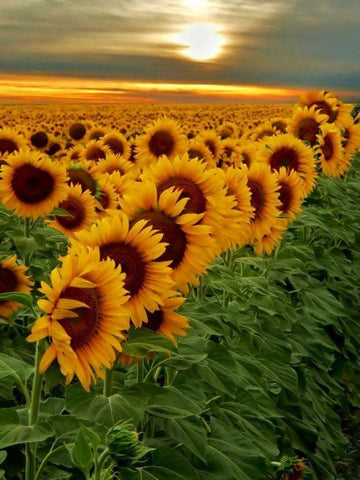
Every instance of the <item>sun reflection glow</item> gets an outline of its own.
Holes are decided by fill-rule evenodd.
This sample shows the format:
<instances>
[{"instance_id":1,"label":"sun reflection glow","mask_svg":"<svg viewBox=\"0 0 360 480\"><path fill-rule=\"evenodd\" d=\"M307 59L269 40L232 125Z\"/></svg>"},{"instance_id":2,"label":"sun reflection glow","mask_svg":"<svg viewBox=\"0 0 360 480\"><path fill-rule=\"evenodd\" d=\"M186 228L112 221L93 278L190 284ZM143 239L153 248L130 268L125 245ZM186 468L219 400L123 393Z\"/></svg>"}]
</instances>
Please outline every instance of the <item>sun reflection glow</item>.
<instances>
[{"instance_id":1,"label":"sun reflection glow","mask_svg":"<svg viewBox=\"0 0 360 480\"><path fill-rule=\"evenodd\" d=\"M222 37L217 33L216 28L213 24L205 23L197 23L189 26L180 34L175 37L176 42L184 46L182 53L191 59L197 61L204 61L212 59L219 55L223 41Z\"/></svg>"}]
</instances>

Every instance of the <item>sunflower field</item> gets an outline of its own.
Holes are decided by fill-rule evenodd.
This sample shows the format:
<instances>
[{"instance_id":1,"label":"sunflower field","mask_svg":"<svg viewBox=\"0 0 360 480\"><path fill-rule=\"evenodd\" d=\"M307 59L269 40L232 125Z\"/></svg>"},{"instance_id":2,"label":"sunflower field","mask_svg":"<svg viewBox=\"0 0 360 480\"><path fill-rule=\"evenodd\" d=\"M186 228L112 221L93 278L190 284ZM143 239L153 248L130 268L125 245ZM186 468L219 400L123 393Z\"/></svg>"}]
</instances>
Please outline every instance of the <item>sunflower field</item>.
<instances>
[{"instance_id":1,"label":"sunflower field","mask_svg":"<svg viewBox=\"0 0 360 480\"><path fill-rule=\"evenodd\" d=\"M9 480L302 480L360 479L360 248L360 107L343 103L329 91L309 91L294 105L233 106L203 105L39 106L0 107L0 479Z\"/></svg>"}]
</instances>

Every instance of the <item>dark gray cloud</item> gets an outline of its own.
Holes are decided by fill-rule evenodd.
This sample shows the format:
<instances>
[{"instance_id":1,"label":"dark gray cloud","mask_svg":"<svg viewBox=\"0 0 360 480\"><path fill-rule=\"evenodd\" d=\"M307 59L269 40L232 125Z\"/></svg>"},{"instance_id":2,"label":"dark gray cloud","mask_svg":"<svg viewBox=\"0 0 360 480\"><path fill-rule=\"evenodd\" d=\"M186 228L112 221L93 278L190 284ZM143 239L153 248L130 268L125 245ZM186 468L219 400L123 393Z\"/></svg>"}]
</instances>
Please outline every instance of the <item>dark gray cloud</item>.
<instances>
[{"instance_id":1,"label":"dark gray cloud","mask_svg":"<svg viewBox=\"0 0 360 480\"><path fill-rule=\"evenodd\" d=\"M37 73L170 82L186 82L203 83L313 86L342 89L360 89L360 0L316 0L271 0L264 2L253 0L219 0L204 2L198 9L188 0L157 0L149 1L99 0L0 0L0 72ZM181 47L175 43L174 34L179 32L187 25L200 21L216 24L225 41L222 54L211 62L194 62L181 55Z\"/></svg>"}]
</instances>

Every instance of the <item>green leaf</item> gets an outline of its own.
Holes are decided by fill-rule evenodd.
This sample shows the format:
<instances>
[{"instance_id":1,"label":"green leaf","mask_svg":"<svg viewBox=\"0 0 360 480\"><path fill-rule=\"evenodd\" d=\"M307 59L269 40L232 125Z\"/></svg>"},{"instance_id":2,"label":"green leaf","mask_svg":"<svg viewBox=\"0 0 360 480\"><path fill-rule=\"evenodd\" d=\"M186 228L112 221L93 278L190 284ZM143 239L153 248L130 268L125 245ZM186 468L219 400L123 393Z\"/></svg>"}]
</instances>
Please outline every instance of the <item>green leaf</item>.
<instances>
[{"instance_id":1,"label":"green leaf","mask_svg":"<svg viewBox=\"0 0 360 480\"><path fill-rule=\"evenodd\" d=\"M33 372L33 368L32 366L17 358L12 357L4 353L0 353L0 380L2 383L10 381L13 382L23 391L26 389L26 384L28 380L31 376Z\"/></svg>"},{"instance_id":2,"label":"green leaf","mask_svg":"<svg viewBox=\"0 0 360 480\"><path fill-rule=\"evenodd\" d=\"M7 452L5 451L0 451L0 464L2 464L5 460L7 456Z\"/></svg>"},{"instance_id":3,"label":"green leaf","mask_svg":"<svg viewBox=\"0 0 360 480\"><path fill-rule=\"evenodd\" d=\"M10 446L24 443L39 442L45 440L53 435L53 430L47 423L43 422L30 426L20 424L20 419L15 410L9 409L2 409L0 412L1 435L0 440L0 449L6 448Z\"/></svg>"},{"instance_id":4,"label":"green leaf","mask_svg":"<svg viewBox=\"0 0 360 480\"><path fill-rule=\"evenodd\" d=\"M93 464L93 453L91 448L82 430L79 430L73 447L71 451L71 457L73 461L75 466L79 467L82 471L88 472L91 468Z\"/></svg>"},{"instance_id":5,"label":"green leaf","mask_svg":"<svg viewBox=\"0 0 360 480\"><path fill-rule=\"evenodd\" d=\"M93 447L94 451L95 451L100 444L101 442L101 440L98 434L94 431L82 424L81 427L80 427L85 436L89 439Z\"/></svg>"},{"instance_id":6,"label":"green leaf","mask_svg":"<svg viewBox=\"0 0 360 480\"><path fill-rule=\"evenodd\" d=\"M33 300L32 296L24 293L18 292L6 292L4 293L0 293L0 301L12 301L17 302L30 308L33 308Z\"/></svg>"},{"instance_id":7,"label":"green leaf","mask_svg":"<svg viewBox=\"0 0 360 480\"><path fill-rule=\"evenodd\" d=\"M176 352L176 349L172 342L164 336L156 333L149 329L133 329L129 331L129 335L127 341L123 343L123 349L124 353L134 356L139 356L143 357L147 355L151 352L165 353Z\"/></svg>"},{"instance_id":8,"label":"green leaf","mask_svg":"<svg viewBox=\"0 0 360 480\"><path fill-rule=\"evenodd\" d=\"M180 443L203 461L206 462L206 452L205 454L207 438L205 427L201 420L195 417L188 417L186 418L158 418L156 421L156 425L163 430L174 440Z\"/></svg>"}]
</instances>

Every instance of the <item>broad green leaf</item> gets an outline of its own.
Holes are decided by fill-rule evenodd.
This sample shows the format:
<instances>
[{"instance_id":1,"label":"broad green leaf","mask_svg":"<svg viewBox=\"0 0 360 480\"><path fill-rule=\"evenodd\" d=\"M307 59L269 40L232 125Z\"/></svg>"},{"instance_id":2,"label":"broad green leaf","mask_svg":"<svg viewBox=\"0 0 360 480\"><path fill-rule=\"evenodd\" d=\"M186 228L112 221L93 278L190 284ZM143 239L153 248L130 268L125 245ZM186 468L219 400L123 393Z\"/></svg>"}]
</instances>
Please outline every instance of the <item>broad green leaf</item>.
<instances>
[{"instance_id":1,"label":"broad green leaf","mask_svg":"<svg viewBox=\"0 0 360 480\"><path fill-rule=\"evenodd\" d=\"M6 448L10 446L19 444L36 442L40 442L54 435L52 428L48 424L44 422L40 422L40 423L30 426L9 423L1 427L0 448Z\"/></svg>"},{"instance_id":2,"label":"broad green leaf","mask_svg":"<svg viewBox=\"0 0 360 480\"><path fill-rule=\"evenodd\" d=\"M82 471L88 472L93 464L93 453L91 448L82 430L79 430L75 442L71 451L71 457L73 461L75 466L79 467Z\"/></svg>"},{"instance_id":3,"label":"broad green leaf","mask_svg":"<svg viewBox=\"0 0 360 480\"><path fill-rule=\"evenodd\" d=\"M175 352L176 349L172 342L164 336L156 333L149 329L134 329L129 331L129 333L127 341L123 343L123 352L130 355L143 357L152 352L164 353Z\"/></svg>"},{"instance_id":4,"label":"broad green leaf","mask_svg":"<svg viewBox=\"0 0 360 480\"><path fill-rule=\"evenodd\" d=\"M201 420L195 417L188 417L186 418L158 418L156 421L156 425L163 430L176 442L178 442L188 449L195 455L205 462L206 462L206 457L205 452L207 439L205 427Z\"/></svg>"},{"instance_id":5,"label":"broad green leaf","mask_svg":"<svg viewBox=\"0 0 360 480\"><path fill-rule=\"evenodd\" d=\"M0 381L3 383L11 382L16 384L23 392L26 387L26 383L31 376L33 372L33 368L32 366L17 358L12 357L4 353L0 353Z\"/></svg>"}]
</instances>

